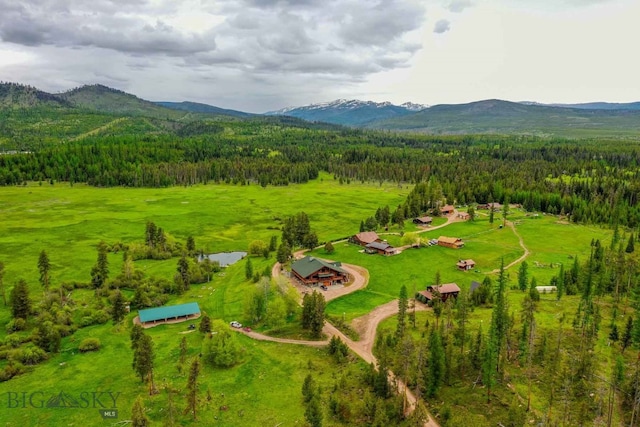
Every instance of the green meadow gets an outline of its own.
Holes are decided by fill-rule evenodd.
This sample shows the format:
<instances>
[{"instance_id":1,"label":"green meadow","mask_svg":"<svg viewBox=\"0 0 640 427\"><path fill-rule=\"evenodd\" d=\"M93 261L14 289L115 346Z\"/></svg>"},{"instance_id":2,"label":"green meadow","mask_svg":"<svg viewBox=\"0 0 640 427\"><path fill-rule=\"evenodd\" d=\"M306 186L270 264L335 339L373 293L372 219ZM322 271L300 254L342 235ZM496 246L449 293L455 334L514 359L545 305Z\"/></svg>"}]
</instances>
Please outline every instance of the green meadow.
<instances>
[{"instance_id":1,"label":"green meadow","mask_svg":"<svg viewBox=\"0 0 640 427\"><path fill-rule=\"evenodd\" d=\"M403 201L410 189L393 185L374 185L355 183L341 185L325 174L320 179L307 184L265 188L255 185L205 185L157 189L97 188L81 185L31 183L24 187L5 187L0 190L0 258L6 265L6 281L11 284L19 278L25 278L35 292L38 288L37 258L41 250L47 250L51 261L53 281L88 280L91 267L96 261L96 244L102 239L108 243L143 243L146 221L151 221L182 242L190 235L195 238L197 247L208 253L225 251L246 250L251 240L260 239L267 241L274 235L280 236L280 220L301 211L306 212L321 241L337 239L357 232L361 220L374 214L379 206L395 206ZM140 262L135 265L151 275L165 275L172 279L177 260ZM117 254L110 257L111 272L120 270L121 256Z\"/></svg>"},{"instance_id":2,"label":"green meadow","mask_svg":"<svg viewBox=\"0 0 640 427\"><path fill-rule=\"evenodd\" d=\"M34 426L38 425L61 426L111 426L118 421L129 419L133 402L138 395L142 397L153 425L161 425L167 418L169 390L173 390L174 414L176 425L214 425L218 426L265 425L295 426L304 423L304 409L300 392L305 375L311 373L323 389L330 389L342 375L358 375L366 365L358 360L345 365L336 365L323 349L254 341L239 334L240 342L244 349L241 363L231 369L215 369L205 365L201 367L199 390L200 402L197 422L182 414L187 405L183 395L188 376L188 365L182 373L178 373L179 343L183 336L187 337L189 349L188 362L199 354L203 337L198 331L183 335L185 324L158 326L147 331L154 340L156 353L154 378L159 393L149 397L149 388L140 381L131 368L132 352L129 347L128 331L124 328L117 329L110 324L80 329L71 339L65 339L61 352L29 373L0 384L2 426ZM71 408L40 408L42 402L62 392L78 400L82 393L89 393L89 407ZM76 351L78 343L86 337L99 337L103 347L99 352L82 354ZM98 412L101 407L119 410L118 420L103 419ZM117 395L115 409L107 392ZM94 401L92 392L103 393L98 402ZM7 405L8 392L14 400L17 392L18 400ZM27 392L26 407L22 407L22 392ZM34 400L28 400L35 391Z\"/></svg>"},{"instance_id":3,"label":"green meadow","mask_svg":"<svg viewBox=\"0 0 640 427\"><path fill-rule=\"evenodd\" d=\"M146 221L152 221L181 242L191 235L205 252L246 250L251 240L280 236L280 219L305 210L321 241L338 239L356 233L361 220L373 215L378 206L397 206L406 196L410 188L389 184L340 184L327 174L309 184L280 187L205 185L159 189L97 188L81 185L30 183L26 186L0 189L0 260L6 264L5 282L9 289L20 278L26 279L36 304L42 294L38 280L37 259L40 251L45 248L52 262L52 288L62 281L89 281L98 241L130 243L143 241ZM75 396L83 392L110 391L121 394L117 402L120 420L127 419L135 396L142 395L152 420L160 422L166 415L168 400L167 387L182 391L188 378L176 368L180 338L187 336L190 358L200 354L202 334L195 332L184 335L187 324L165 325L148 330L156 345L156 383L161 393L151 397L131 368L132 357L127 328L136 313L131 313L120 330L109 323L85 328L63 339L61 351L28 373L0 384L0 394L39 391L46 397L62 392ZM179 425L302 425L304 409L300 396L302 381L309 372L319 375L320 386L328 390L340 375L357 375L365 366L356 361L347 366L336 366L323 350L255 341L239 336L244 349L243 362L231 369L203 368L199 395L212 394L210 402L203 397L199 424L182 415L186 404L180 392L174 394ZM444 235L464 238L465 247L457 250L435 246L408 250L395 257L362 254L360 246L337 242L334 254L327 256L322 248L313 253L367 268L371 276L368 288L328 303L327 313L350 320L396 298L403 284L412 292L432 284L438 271L443 282L457 282L464 290L500 265L502 258L507 265L524 254L512 229L499 227L499 214L492 225L484 214L475 221L455 224L420 235L424 240ZM573 255L585 260L591 239L608 240L609 230L562 223L552 216L526 216L521 212L513 212L510 218L517 222L516 230L530 250L529 271L543 285L558 271L557 263L571 263ZM217 273L210 283L195 286L179 297L173 297L169 304L197 301L205 314L228 321L242 318L244 294L254 285L245 279L244 261ZM113 425L114 420L102 420L96 408L14 408L7 412L3 407L1 418L7 426L38 425ZM136 261L135 266L149 276L174 278L177 258L163 261ZM103 347L96 353L78 354L77 345L86 337L99 337ZM554 324L558 311L552 296L541 307L541 323ZM81 307L92 305L93 290L73 290L72 300ZM454 265L460 258L474 258L477 271L459 272ZM109 254L111 276L121 272L122 254ZM262 271L276 260L253 257L254 271ZM9 308L0 307L0 325L10 321ZM490 310L476 310L474 317L488 323ZM514 307L518 306L522 293L511 291L510 298ZM517 265L508 271L510 284L516 284ZM406 232L417 229L407 221ZM395 245L401 236L388 236ZM0 328L0 340L6 337L5 328ZM420 314L422 323L431 314Z\"/></svg>"},{"instance_id":4,"label":"green meadow","mask_svg":"<svg viewBox=\"0 0 640 427\"><path fill-rule=\"evenodd\" d=\"M276 187L213 185L156 189L97 188L81 185L29 183L26 187L7 187L0 190L0 259L6 266L5 283L9 290L19 278L26 278L35 304L42 297L37 266L38 254L43 248L48 252L52 265L52 289L61 281L89 281L91 268L97 257L96 246L99 241L131 243L143 241L146 221L152 221L180 241L194 235L197 247L209 252L246 250L252 240L280 236L280 219L301 211L307 212L320 240L338 239L356 232L362 219L373 215L379 206L397 206L410 190L394 185L340 184L325 174L319 180L303 185ZM128 419L135 396L143 395L151 419L160 423L169 402L165 387L176 389L175 402L179 425L201 425L182 415L186 403L181 395L188 377L177 372L178 348L187 324L163 325L149 330L156 347L156 382L162 393L152 397L131 368L132 352L129 347L128 326L136 313L131 313L119 331L110 323L80 329L71 336L63 338L61 351L27 373L0 384L0 394L5 405L10 393L37 392L34 400L63 392L73 397L96 391L121 392L117 402L120 420ZM268 424L273 425L300 425L304 420L300 391L304 377L311 371L325 389L344 373L362 371L359 361L347 367L334 365L323 350L255 341L240 336L244 354L242 363L230 369L202 368L200 397L210 391L213 399L202 404L200 423L228 426ZM192 286L188 292L171 300L170 304L197 301L205 314L228 321L242 318L244 293L255 285L245 279L244 261L215 274L210 283ZM4 425L112 425L114 420L102 420L96 408L14 408L7 412L3 406L1 419ZM149 276L173 279L177 262L176 258L162 261L137 261L134 266ZM92 290L79 289L72 292L72 299L77 308L91 307L95 296ZM98 337L103 347L96 353L79 354L78 344L86 337ZM194 332L187 335L190 357L200 354L201 334ZM122 254L109 254L111 276L118 275L122 264ZM272 266L276 259L252 258L254 271L261 271ZM0 305L0 325L10 321L10 310ZM0 330L0 340L4 340L6 332L4 326Z\"/></svg>"}]
</instances>

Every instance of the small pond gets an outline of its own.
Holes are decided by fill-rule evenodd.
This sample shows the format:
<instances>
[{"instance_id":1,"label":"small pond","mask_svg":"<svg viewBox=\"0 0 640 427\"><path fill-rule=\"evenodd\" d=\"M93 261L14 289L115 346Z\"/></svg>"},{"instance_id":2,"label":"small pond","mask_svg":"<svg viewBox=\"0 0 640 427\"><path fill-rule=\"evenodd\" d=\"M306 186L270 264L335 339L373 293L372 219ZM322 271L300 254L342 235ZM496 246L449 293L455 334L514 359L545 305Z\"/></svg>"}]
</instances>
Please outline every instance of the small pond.
<instances>
[{"instance_id":1,"label":"small pond","mask_svg":"<svg viewBox=\"0 0 640 427\"><path fill-rule=\"evenodd\" d=\"M201 261L205 258L207 258L212 261L215 261L219 263L221 267L226 267L235 263L239 261L244 258L248 253L239 251L237 252L225 252L205 255L203 256L199 256L198 260Z\"/></svg>"}]
</instances>

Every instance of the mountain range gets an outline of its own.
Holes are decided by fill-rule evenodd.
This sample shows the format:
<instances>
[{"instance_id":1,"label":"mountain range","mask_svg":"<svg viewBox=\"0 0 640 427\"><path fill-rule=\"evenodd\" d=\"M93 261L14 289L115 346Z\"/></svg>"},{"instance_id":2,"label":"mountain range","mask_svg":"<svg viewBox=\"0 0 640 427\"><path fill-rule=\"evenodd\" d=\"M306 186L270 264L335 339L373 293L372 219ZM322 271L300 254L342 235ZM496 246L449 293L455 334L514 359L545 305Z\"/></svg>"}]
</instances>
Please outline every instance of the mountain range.
<instances>
[{"instance_id":1,"label":"mountain range","mask_svg":"<svg viewBox=\"0 0 640 427\"><path fill-rule=\"evenodd\" d=\"M265 113L268 115L285 115L299 118L310 121L322 121L337 124L351 126L362 126L380 120L390 119L405 116L424 109L428 106L408 102L400 105L395 105L388 102L379 103L367 101L339 99L331 102L310 105L298 107L290 107Z\"/></svg>"},{"instance_id":2,"label":"mountain range","mask_svg":"<svg viewBox=\"0 0 640 427\"><path fill-rule=\"evenodd\" d=\"M114 117L127 117L127 126L132 126L131 121L137 121L135 126L173 131L195 121L227 119L240 120L258 120L306 126L327 126L322 123L354 127L438 134L488 133L549 135L579 137L608 136L627 136L638 137L640 133L640 102L622 104L599 102L580 104L547 105L534 102L512 102L494 99L462 104L444 104L432 106L408 103L397 105L391 103L341 99L335 101L298 107L290 107L260 115L193 102L151 102L119 90L100 85L83 86L63 93L51 94L32 87L13 83L0 83L0 112L34 108L43 108L69 115L72 111L95 112L108 115L100 122L102 129L115 127ZM194 129L205 130L207 126L190 126ZM10 128L4 123L5 133ZM4 127L0 123L0 133Z\"/></svg>"}]
</instances>

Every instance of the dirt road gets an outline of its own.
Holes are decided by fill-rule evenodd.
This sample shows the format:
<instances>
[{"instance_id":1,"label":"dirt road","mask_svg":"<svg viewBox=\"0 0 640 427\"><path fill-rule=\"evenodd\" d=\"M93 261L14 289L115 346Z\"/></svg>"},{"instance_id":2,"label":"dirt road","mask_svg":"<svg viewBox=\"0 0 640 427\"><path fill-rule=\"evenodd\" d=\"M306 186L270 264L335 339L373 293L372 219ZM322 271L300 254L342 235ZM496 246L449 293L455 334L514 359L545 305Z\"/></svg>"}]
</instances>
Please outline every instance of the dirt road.
<instances>
[{"instance_id":1,"label":"dirt road","mask_svg":"<svg viewBox=\"0 0 640 427\"><path fill-rule=\"evenodd\" d=\"M507 221L506 225L511 228L514 234L518 237L520 246L524 249L524 254L520 257L514 261L505 266L504 269L506 270L515 265L525 260L530 254L529 249L525 246L523 238L519 235L513 223L509 221ZM495 269L487 274L494 274L499 273L500 269Z\"/></svg>"},{"instance_id":2,"label":"dirt road","mask_svg":"<svg viewBox=\"0 0 640 427\"><path fill-rule=\"evenodd\" d=\"M352 324L360 334L361 341L354 341L345 335L329 322L325 322L323 330L324 334L329 337L337 336L355 353L367 363L372 363L377 366L377 360L373 354L372 350L375 340L375 333L380 322L389 317L398 313L398 300L394 300L386 304L379 306L371 312L361 317L354 319ZM317 347L326 346L329 341L310 341L276 338L253 332L248 332L237 330L254 339L259 340L291 344L307 345ZM395 383L399 394L405 394L407 403L406 411L406 415L410 415L415 408L417 400L413 392L406 386L404 382L395 376L393 372L389 372L389 379ZM429 418L424 425L426 427L439 427L439 425L429 414ZM416 311L424 311L429 309L425 306L419 303L415 307Z\"/></svg>"}]
</instances>

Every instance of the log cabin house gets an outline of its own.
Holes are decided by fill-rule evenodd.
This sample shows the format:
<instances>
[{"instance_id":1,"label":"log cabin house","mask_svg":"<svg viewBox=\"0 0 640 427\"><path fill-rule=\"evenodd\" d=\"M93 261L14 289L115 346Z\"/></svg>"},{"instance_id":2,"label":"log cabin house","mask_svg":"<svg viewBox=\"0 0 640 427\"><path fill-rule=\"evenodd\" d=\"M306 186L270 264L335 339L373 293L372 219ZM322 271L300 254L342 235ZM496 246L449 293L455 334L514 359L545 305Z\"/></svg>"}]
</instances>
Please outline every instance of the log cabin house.
<instances>
[{"instance_id":1,"label":"log cabin house","mask_svg":"<svg viewBox=\"0 0 640 427\"><path fill-rule=\"evenodd\" d=\"M319 285L332 286L330 285L345 284L348 280L348 273L341 267L341 262L329 262L313 257L307 256L295 262L291 266L293 275L297 280L303 284L310 286Z\"/></svg>"}]
</instances>

